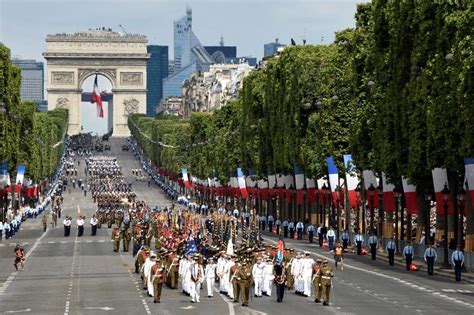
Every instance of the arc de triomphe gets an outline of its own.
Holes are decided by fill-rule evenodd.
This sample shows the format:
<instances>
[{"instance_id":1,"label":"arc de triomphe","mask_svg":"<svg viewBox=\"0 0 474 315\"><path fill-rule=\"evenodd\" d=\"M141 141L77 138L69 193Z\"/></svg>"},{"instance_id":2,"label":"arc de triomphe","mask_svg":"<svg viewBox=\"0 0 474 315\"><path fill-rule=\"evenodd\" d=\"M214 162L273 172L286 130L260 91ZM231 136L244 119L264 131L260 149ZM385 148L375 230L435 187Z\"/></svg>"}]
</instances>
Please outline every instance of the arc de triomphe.
<instances>
[{"instance_id":1,"label":"arc de triomphe","mask_svg":"<svg viewBox=\"0 0 474 315\"><path fill-rule=\"evenodd\" d=\"M146 113L146 70L148 55L146 46L148 41L146 36L117 33L106 29L74 33L65 33L48 35L46 39L47 45L47 50L43 55L47 61L48 109L51 110L60 107L69 108L69 126L68 133L72 135L81 132L81 103L82 83L91 75L100 74L108 78L112 84L113 99L112 122L114 136L124 137L130 134L127 125L127 116L132 113Z\"/></svg>"}]
</instances>

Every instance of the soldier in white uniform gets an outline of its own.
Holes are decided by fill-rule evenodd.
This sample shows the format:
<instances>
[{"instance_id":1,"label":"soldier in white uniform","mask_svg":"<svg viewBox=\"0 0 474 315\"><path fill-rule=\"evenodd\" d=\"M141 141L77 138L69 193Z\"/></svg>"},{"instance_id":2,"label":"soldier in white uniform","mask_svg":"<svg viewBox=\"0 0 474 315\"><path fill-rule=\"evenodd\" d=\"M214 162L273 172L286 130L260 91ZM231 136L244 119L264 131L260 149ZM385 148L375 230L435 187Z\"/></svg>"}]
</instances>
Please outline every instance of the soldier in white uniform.
<instances>
[{"instance_id":1,"label":"soldier in white uniform","mask_svg":"<svg viewBox=\"0 0 474 315\"><path fill-rule=\"evenodd\" d=\"M153 252L151 252L149 257L145 260L144 269L144 276L146 277L147 281L147 291L149 296L152 297L154 292L153 291L153 286L151 270L152 266L157 262L155 262L156 258L156 254Z\"/></svg>"},{"instance_id":2,"label":"soldier in white uniform","mask_svg":"<svg viewBox=\"0 0 474 315\"><path fill-rule=\"evenodd\" d=\"M214 260L212 257L208 259L210 260L206 266L205 272L205 276L207 288L208 297L210 298L213 297L213 286L215 281L216 271L217 266L214 262Z\"/></svg>"},{"instance_id":3,"label":"soldier in white uniform","mask_svg":"<svg viewBox=\"0 0 474 315\"><path fill-rule=\"evenodd\" d=\"M265 291L267 296L271 296L274 278L274 268L272 260L269 258L266 263L264 269L264 280L263 278L264 284L264 293Z\"/></svg>"},{"instance_id":4,"label":"soldier in white uniform","mask_svg":"<svg viewBox=\"0 0 474 315\"><path fill-rule=\"evenodd\" d=\"M311 296L312 279L313 267L315 261L310 257L310 253L306 252L305 257L302 261L302 266L303 288L303 295L307 297Z\"/></svg>"},{"instance_id":5,"label":"soldier in white uniform","mask_svg":"<svg viewBox=\"0 0 474 315\"><path fill-rule=\"evenodd\" d=\"M198 255L194 255L194 262L190 264L190 271L191 277L190 290L191 302L194 303L200 303L200 293L201 285L204 279L204 273L202 265L199 263L198 259Z\"/></svg>"},{"instance_id":6,"label":"soldier in white uniform","mask_svg":"<svg viewBox=\"0 0 474 315\"><path fill-rule=\"evenodd\" d=\"M254 264L252 271L252 275L255 287L254 286L254 291L255 297L262 297L263 285L264 270L265 266L262 262L262 258L258 258L256 264Z\"/></svg>"},{"instance_id":7,"label":"soldier in white uniform","mask_svg":"<svg viewBox=\"0 0 474 315\"><path fill-rule=\"evenodd\" d=\"M217 275L219 279L219 290L221 294L225 294L226 293L225 288L225 282L223 278L224 272L224 268L227 262L227 260L224 252L223 251L217 262L216 271Z\"/></svg>"}]
</instances>

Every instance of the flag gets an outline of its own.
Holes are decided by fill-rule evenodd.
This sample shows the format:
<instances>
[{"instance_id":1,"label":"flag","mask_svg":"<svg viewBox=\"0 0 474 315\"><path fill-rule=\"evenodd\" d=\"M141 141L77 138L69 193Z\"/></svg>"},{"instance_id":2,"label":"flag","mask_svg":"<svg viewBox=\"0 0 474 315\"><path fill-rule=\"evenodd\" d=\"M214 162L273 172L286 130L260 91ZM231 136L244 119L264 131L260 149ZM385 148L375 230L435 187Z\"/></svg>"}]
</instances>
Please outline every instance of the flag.
<instances>
[{"instance_id":1,"label":"flag","mask_svg":"<svg viewBox=\"0 0 474 315\"><path fill-rule=\"evenodd\" d=\"M192 254L197 253L197 250L195 241L193 237L191 236L187 243L185 253L184 255L186 256Z\"/></svg>"},{"instance_id":2,"label":"flag","mask_svg":"<svg viewBox=\"0 0 474 315\"><path fill-rule=\"evenodd\" d=\"M303 192L305 181L305 177L303 172L299 167L295 166L294 169L295 182L296 190L296 200L298 205L302 205L304 201L304 190Z\"/></svg>"},{"instance_id":3,"label":"flag","mask_svg":"<svg viewBox=\"0 0 474 315\"><path fill-rule=\"evenodd\" d=\"M395 196L393 191L395 187L394 186L393 184L388 183L385 173L382 172L383 193L383 208L386 213L391 213L395 211L396 204L395 201Z\"/></svg>"},{"instance_id":4,"label":"flag","mask_svg":"<svg viewBox=\"0 0 474 315\"><path fill-rule=\"evenodd\" d=\"M227 245L227 249L226 254L230 256L234 255L234 248L233 244L232 237L230 237Z\"/></svg>"},{"instance_id":5,"label":"flag","mask_svg":"<svg viewBox=\"0 0 474 315\"><path fill-rule=\"evenodd\" d=\"M420 209L417 200L416 186L411 184L408 184L408 179L404 177L402 177L402 182L405 199L406 208L408 214L415 214L419 213Z\"/></svg>"},{"instance_id":6,"label":"flag","mask_svg":"<svg viewBox=\"0 0 474 315\"><path fill-rule=\"evenodd\" d=\"M446 184L449 189L449 187L447 174L447 170L444 168L436 168L432 170L433 183L435 194L437 214L440 215L444 215L444 202L442 192ZM454 214L454 209L453 204L451 196L449 196L448 201L448 214Z\"/></svg>"},{"instance_id":7,"label":"flag","mask_svg":"<svg viewBox=\"0 0 474 315\"><path fill-rule=\"evenodd\" d=\"M357 206L357 202L356 189L359 181L357 177L357 175L355 171L356 170L351 154L343 155L345 169L347 186L348 196L349 203L351 208L355 208Z\"/></svg>"},{"instance_id":8,"label":"flag","mask_svg":"<svg viewBox=\"0 0 474 315\"><path fill-rule=\"evenodd\" d=\"M372 199L369 195L369 191L368 190L371 185L375 188L377 188L378 187L377 178L373 172L374 171L368 170L364 170L366 171L363 171L364 184L366 193L366 200L368 201L369 207L372 206L371 203L373 203L373 208L378 208L378 195L376 191L373 198Z\"/></svg>"},{"instance_id":9,"label":"flag","mask_svg":"<svg viewBox=\"0 0 474 315\"><path fill-rule=\"evenodd\" d=\"M9 185L10 182L8 170L8 162L4 162L0 163L0 188L3 188Z\"/></svg>"},{"instance_id":10,"label":"flag","mask_svg":"<svg viewBox=\"0 0 474 315\"><path fill-rule=\"evenodd\" d=\"M25 166L23 165L19 165L18 168L17 175L15 183L20 185L20 187L23 183L25 171Z\"/></svg>"},{"instance_id":11,"label":"flag","mask_svg":"<svg viewBox=\"0 0 474 315\"><path fill-rule=\"evenodd\" d=\"M237 168L238 184L238 186L240 190L241 195L243 199L247 199L248 197L248 193L246 187L245 178L241 169L242 168Z\"/></svg>"},{"instance_id":12,"label":"flag","mask_svg":"<svg viewBox=\"0 0 474 315\"><path fill-rule=\"evenodd\" d=\"M306 178L305 181L306 179L307 198L309 203L311 204L316 202L317 193L316 184L314 179Z\"/></svg>"},{"instance_id":13,"label":"flag","mask_svg":"<svg viewBox=\"0 0 474 315\"><path fill-rule=\"evenodd\" d=\"M91 103L96 103L97 105L98 117L104 118L104 113L103 109L101 95L98 86L98 76L97 74L94 81L94 85L92 94Z\"/></svg>"},{"instance_id":14,"label":"flag","mask_svg":"<svg viewBox=\"0 0 474 315\"><path fill-rule=\"evenodd\" d=\"M284 252L285 244L283 238L284 237L280 234L278 242L277 247L276 264L281 265L283 261L284 256Z\"/></svg>"},{"instance_id":15,"label":"flag","mask_svg":"<svg viewBox=\"0 0 474 315\"><path fill-rule=\"evenodd\" d=\"M332 156L326 157L327 167L328 165L329 182L333 198L333 203L335 203L338 197L338 193L337 190L339 182L338 168L335 164Z\"/></svg>"},{"instance_id":16,"label":"flag","mask_svg":"<svg viewBox=\"0 0 474 315\"><path fill-rule=\"evenodd\" d=\"M190 184L188 175L187 170L186 168L182 168L183 179L185 187L188 188L190 187Z\"/></svg>"},{"instance_id":17,"label":"flag","mask_svg":"<svg viewBox=\"0 0 474 315\"><path fill-rule=\"evenodd\" d=\"M467 189L468 191L472 209L474 209L474 157L470 157L472 158L466 158L464 159L465 169L465 182L467 182Z\"/></svg>"}]
</instances>

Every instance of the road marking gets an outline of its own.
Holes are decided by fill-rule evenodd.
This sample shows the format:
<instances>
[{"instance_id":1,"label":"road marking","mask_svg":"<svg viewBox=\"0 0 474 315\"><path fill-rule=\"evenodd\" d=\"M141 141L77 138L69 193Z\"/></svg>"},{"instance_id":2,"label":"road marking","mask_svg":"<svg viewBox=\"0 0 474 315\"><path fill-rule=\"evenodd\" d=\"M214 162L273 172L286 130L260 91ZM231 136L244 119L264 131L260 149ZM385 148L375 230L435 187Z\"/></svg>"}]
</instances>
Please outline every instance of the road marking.
<instances>
[{"instance_id":1,"label":"road marking","mask_svg":"<svg viewBox=\"0 0 474 315\"><path fill-rule=\"evenodd\" d=\"M114 310L114 308L106 306L107 307L87 307L83 309L94 310L98 310L109 311Z\"/></svg>"},{"instance_id":2,"label":"road marking","mask_svg":"<svg viewBox=\"0 0 474 315\"><path fill-rule=\"evenodd\" d=\"M194 308L196 307L191 306L187 306L185 307L181 307L181 309L186 310L196 309Z\"/></svg>"},{"instance_id":3,"label":"road marking","mask_svg":"<svg viewBox=\"0 0 474 315\"><path fill-rule=\"evenodd\" d=\"M214 285L213 288L214 292L216 292L223 300L225 302L228 304L229 315L235 315L234 307L233 303L232 303L229 301L221 294L220 293Z\"/></svg>"},{"instance_id":4,"label":"road marking","mask_svg":"<svg viewBox=\"0 0 474 315\"><path fill-rule=\"evenodd\" d=\"M31 310L29 307L28 309L22 310L12 310L3 312L6 314L15 313L20 313L31 312Z\"/></svg>"}]
</instances>

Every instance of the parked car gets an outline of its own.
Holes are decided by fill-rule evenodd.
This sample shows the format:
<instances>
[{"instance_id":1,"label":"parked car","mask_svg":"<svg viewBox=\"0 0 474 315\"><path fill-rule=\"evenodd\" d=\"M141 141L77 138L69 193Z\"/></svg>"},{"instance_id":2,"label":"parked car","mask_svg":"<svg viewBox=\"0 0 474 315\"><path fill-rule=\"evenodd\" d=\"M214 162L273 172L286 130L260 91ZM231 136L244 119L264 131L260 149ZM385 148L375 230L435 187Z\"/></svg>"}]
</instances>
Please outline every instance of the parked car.
<instances>
[{"instance_id":1,"label":"parked car","mask_svg":"<svg viewBox=\"0 0 474 315\"><path fill-rule=\"evenodd\" d=\"M129 151L129 146L125 144L122 146L122 151Z\"/></svg>"}]
</instances>

